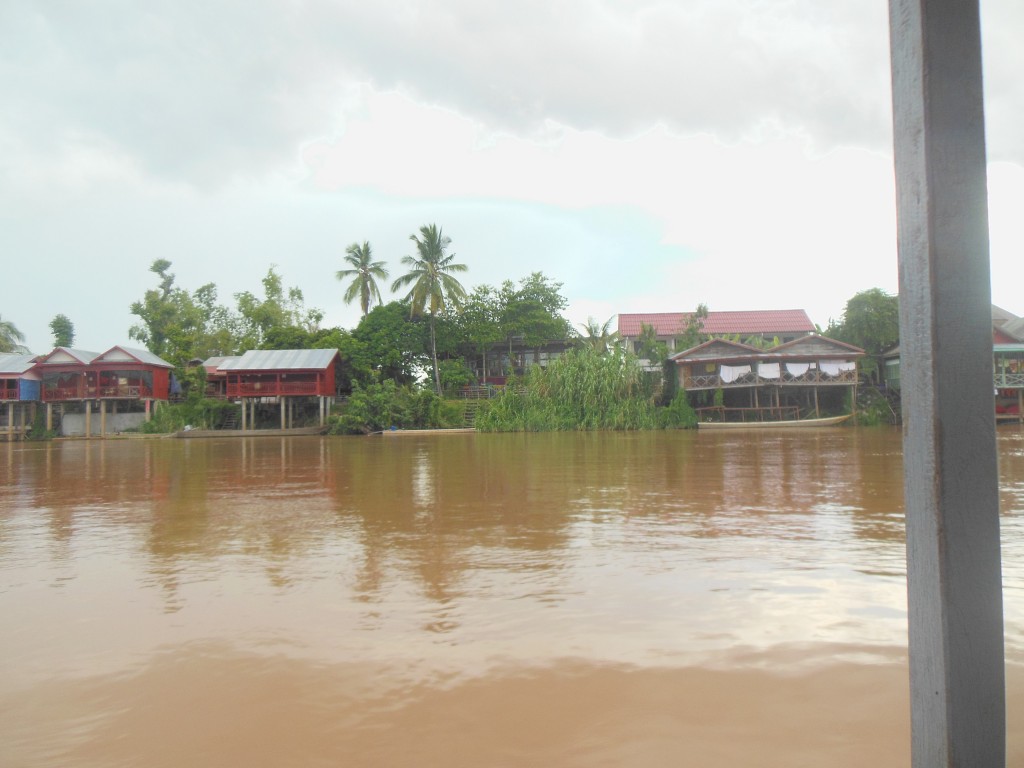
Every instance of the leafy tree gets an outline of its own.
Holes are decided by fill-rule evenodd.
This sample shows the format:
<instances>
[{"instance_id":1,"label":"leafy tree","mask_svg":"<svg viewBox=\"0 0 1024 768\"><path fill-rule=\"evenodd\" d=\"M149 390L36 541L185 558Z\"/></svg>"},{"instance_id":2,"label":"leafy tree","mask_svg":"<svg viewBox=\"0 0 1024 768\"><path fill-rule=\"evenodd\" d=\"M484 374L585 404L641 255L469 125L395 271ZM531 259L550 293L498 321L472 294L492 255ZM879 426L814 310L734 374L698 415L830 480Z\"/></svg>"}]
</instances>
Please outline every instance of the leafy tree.
<instances>
[{"instance_id":1,"label":"leafy tree","mask_svg":"<svg viewBox=\"0 0 1024 768\"><path fill-rule=\"evenodd\" d=\"M411 316L409 305L403 302L392 302L373 308L352 333L350 341L340 347L343 357L351 367L354 379L364 382L390 379L399 384L413 383L429 356L424 339L425 333L423 323Z\"/></svg>"},{"instance_id":2,"label":"leafy tree","mask_svg":"<svg viewBox=\"0 0 1024 768\"><path fill-rule=\"evenodd\" d=\"M437 393L442 392L438 368L435 324L437 315L450 304L458 310L467 294L461 284L451 273L468 271L467 265L453 262L455 255L446 253L451 241L434 223L420 228L420 236L411 235L410 239L416 244L417 256L404 256L401 263L410 268L410 272L398 278L392 285L392 291L398 291L407 286L412 286L404 299L409 302L411 315L416 316L428 311L435 388Z\"/></svg>"},{"instance_id":3,"label":"leafy tree","mask_svg":"<svg viewBox=\"0 0 1024 768\"><path fill-rule=\"evenodd\" d=\"M351 303L358 295L363 318L368 314L371 302L374 298L379 306L383 303L380 291L376 282L377 278L384 280L389 276L384 261L373 261L369 241L364 241L362 245L353 242L346 249L345 261L352 265L351 269L337 270L336 277L339 281L352 280L343 297L344 303Z\"/></svg>"},{"instance_id":4,"label":"leafy tree","mask_svg":"<svg viewBox=\"0 0 1024 768\"><path fill-rule=\"evenodd\" d=\"M898 297L889 294L876 287L856 294L847 301L842 319L838 324L832 322L827 330L828 336L864 349L868 356L862 367L864 373L878 382L882 368L881 356L899 342L899 310Z\"/></svg>"},{"instance_id":5,"label":"leafy tree","mask_svg":"<svg viewBox=\"0 0 1024 768\"><path fill-rule=\"evenodd\" d=\"M562 284L552 281L540 272L535 272L520 280L517 287L510 280L503 283L499 296L501 308L500 321L510 346L513 338L520 339L525 346L538 347L552 342L568 340L572 333L571 325L560 314L568 305L567 299L560 294Z\"/></svg>"},{"instance_id":6,"label":"leafy tree","mask_svg":"<svg viewBox=\"0 0 1024 768\"><path fill-rule=\"evenodd\" d=\"M653 325L641 324L641 328L639 336L637 340L637 348L636 353L638 357L649 360L653 365L662 365L668 356L668 348L666 343L657 339L657 330Z\"/></svg>"},{"instance_id":7,"label":"leafy tree","mask_svg":"<svg viewBox=\"0 0 1024 768\"><path fill-rule=\"evenodd\" d=\"M611 346L617 342L618 338L618 331L614 332L610 330L612 322L614 318L610 318L602 325L598 325L598 323L593 317L588 317L587 324L580 324L586 334L583 340L585 345L600 354L604 354L608 352Z\"/></svg>"},{"instance_id":8,"label":"leafy tree","mask_svg":"<svg viewBox=\"0 0 1024 768\"><path fill-rule=\"evenodd\" d=\"M65 314L57 314L51 321L49 326L54 338L55 347L73 347L75 334L73 322Z\"/></svg>"},{"instance_id":9,"label":"leafy tree","mask_svg":"<svg viewBox=\"0 0 1024 768\"><path fill-rule=\"evenodd\" d=\"M159 259L153 262L149 270L160 278L157 288L146 291L143 300L134 302L130 310L142 321L129 328L129 337L141 342L150 350L182 370L192 358L204 359L215 354L233 354L236 346L235 319L227 309L217 304L217 290L212 283L204 285L191 294L186 290L175 286L175 276L169 272L171 261Z\"/></svg>"},{"instance_id":10,"label":"leafy tree","mask_svg":"<svg viewBox=\"0 0 1024 768\"><path fill-rule=\"evenodd\" d=\"M458 318L459 329L468 348L476 355L480 356L481 366L480 370L486 375L486 355L492 346L505 338L500 321L501 308L498 294L491 285L482 285L474 288L464 303Z\"/></svg>"},{"instance_id":11,"label":"leafy tree","mask_svg":"<svg viewBox=\"0 0 1024 768\"><path fill-rule=\"evenodd\" d=\"M243 350L264 347L266 335L273 329L294 326L304 328L309 331L317 331L324 312L318 309L305 309L303 292L297 286L285 290L282 278L276 270L275 265L271 265L262 281L264 289L264 298L260 299L250 292L235 293L238 310L241 334L238 347Z\"/></svg>"},{"instance_id":12,"label":"leafy tree","mask_svg":"<svg viewBox=\"0 0 1024 768\"><path fill-rule=\"evenodd\" d=\"M0 352L17 352L22 349L25 338L12 321L5 321L0 316Z\"/></svg>"},{"instance_id":13,"label":"leafy tree","mask_svg":"<svg viewBox=\"0 0 1024 768\"><path fill-rule=\"evenodd\" d=\"M701 343L703 332L703 321L707 318L709 311L707 304L700 302L695 312L690 314L687 319L686 327L679 336L675 337L675 348L679 351L689 349Z\"/></svg>"}]
</instances>

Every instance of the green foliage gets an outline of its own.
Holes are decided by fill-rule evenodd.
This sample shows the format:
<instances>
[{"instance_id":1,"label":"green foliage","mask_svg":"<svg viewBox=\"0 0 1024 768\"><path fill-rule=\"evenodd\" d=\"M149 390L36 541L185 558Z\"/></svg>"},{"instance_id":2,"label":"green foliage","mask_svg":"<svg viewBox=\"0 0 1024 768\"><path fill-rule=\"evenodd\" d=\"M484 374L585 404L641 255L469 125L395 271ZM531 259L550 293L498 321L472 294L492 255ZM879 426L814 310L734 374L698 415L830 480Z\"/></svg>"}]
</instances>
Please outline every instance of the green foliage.
<instances>
[{"instance_id":1,"label":"green foliage","mask_svg":"<svg viewBox=\"0 0 1024 768\"><path fill-rule=\"evenodd\" d=\"M385 305L374 307L351 334L351 338L341 345L342 357L350 365L352 379L364 385L381 380L392 380L399 384L411 384L430 358L425 324L417 318L411 317L409 305L403 302L391 302Z\"/></svg>"},{"instance_id":2,"label":"green foliage","mask_svg":"<svg viewBox=\"0 0 1024 768\"><path fill-rule=\"evenodd\" d=\"M332 415L329 419L329 430L331 434L363 434L395 428L408 429L439 428L462 426L462 412L459 405L447 403L430 390L397 385L392 379L362 386L356 384L340 415Z\"/></svg>"},{"instance_id":3,"label":"green foliage","mask_svg":"<svg viewBox=\"0 0 1024 768\"><path fill-rule=\"evenodd\" d=\"M49 326L54 338L54 343L56 347L63 347L68 348L73 347L75 334L74 326L71 320L65 314L57 314L51 321Z\"/></svg>"},{"instance_id":4,"label":"green foliage","mask_svg":"<svg viewBox=\"0 0 1024 768\"><path fill-rule=\"evenodd\" d=\"M439 361L439 373L443 392L457 389L474 383L474 377L472 371L466 366L465 361L461 358L452 358Z\"/></svg>"},{"instance_id":5,"label":"green foliage","mask_svg":"<svg viewBox=\"0 0 1024 768\"><path fill-rule=\"evenodd\" d=\"M44 441L52 439L58 436L56 431L46 429L45 408L37 408L32 422L24 438L29 441Z\"/></svg>"},{"instance_id":6,"label":"green foliage","mask_svg":"<svg viewBox=\"0 0 1024 768\"><path fill-rule=\"evenodd\" d=\"M142 301L136 301L131 306L131 312L141 320L130 328L129 337L141 342L151 351L174 365L181 371L191 359L205 359L210 356L232 354L236 348L235 319L228 309L218 305L216 288L212 283L202 286L192 294L174 285L175 276L169 272L172 263L162 258L153 262L150 268L160 279L158 287L147 291Z\"/></svg>"},{"instance_id":7,"label":"green foliage","mask_svg":"<svg viewBox=\"0 0 1024 768\"><path fill-rule=\"evenodd\" d=\"M644 376L634 355L617 348L604 355L588 346L568 351L545 368L533 366L524 380L511 381L502 394L483 405L477 415L476 424L481 431L615 430L648 429L671 426L686 426L691 423L687 414L688 404L674 401L670 409L660 409L655 405L653 389L649 378Z\"/></svg>"},{"instance_id":8,"label":"green foliage","mask_svg":"<svg viewBox=\"0 0 1024 768\"><path fill-rule=\"evenodd\" d=\"M436 316L450 306L459 309L466 296L465 289L452 273L468 271L467 265L453 262L455 255L446 252L452 241L434 223L420 228L420 237L411 234L410 238L416 245L418 256L404 256L401 263L410 268L409 272L394 281L391 290L396 292L405 287L411 287L405 298L409 303L411 314L417 316L427 311L429 319L431 351L433 363L435 390L440 395L441 387L438 366L435 324Z\"/></svg>"},{"instance_id":9,"label":"green foliage","mask_svg":"<svg viewBox=\"0 0 1024 768\"><path fill-rule=\"evenodd\" d=\"M696 413L690 403L687 393L683 390L679 390L675 394L668 406L660 410L661 426L668 428L695 428L697 423Z\"/></svg>"},{"instance_id":10,"label":"green foliage","mask_svg":"<svg viewBox=\"0 0 1024 768\"><path fill-rule=\"evenodd\" d=\"M649 360L654 365L662 365L668 357L668 348L666 343L657 339L657 330L653 325L641 324L641 329L637 341L636 354L640 358Z\"/></svg>"},{"instance_id":11,"label":"green foliage","mask_svg":"<svg viewBox=\"0 0 1024 768\"><path fill-rule=\"evenodd\" d=\"M25 340L23 333L19 331L13 322L4 320L0 316L0 353L18 352L23 349L22 345Z\"/></svg>"},{"instance_id":12,"label":"green foliage","mask_svg":"<svg viewBox=\"0 0 1024 768\"><path fill-rule=\"evenodd\" d=\"M675 339L675 346L676 350L681 351L691 348L700 344L704 340L703 335L703 321L707 318L709 311L707 304L702 303L697 306L696 311L688 316L686 326L683 330Z\"/></svg>"},{"instance_id":13,"label":"green foliage","mask_svg":"<svg viewBox=\"0 0 1024 768\"><path fill-rule=\"evenodd\" d=\"M610 330L614 318L610 318L601 326L594 318L588 317L587 323L582 326L586 335L582 339L586 345L599 354L605 354L618 342L619 338L618 332Z\"/></svg>"},{"instance_id":14,"label":"green foliage","mask_svg":"<svg viewBox=\"0 0 1024 768\"><path fill-rule=\"evenodd\" d=\"M348 279L352 281L343 296L343 300L347 304L352 302L358 295L363 318L367 315L374 299L378 305L383 303L381 295L376 279L387 279L388 272L383 261L373 261L371 246L367 240L362 243L352 243L347 247L344 259L353 268L336 271L336 278L341 281Z\"/></svg>"},{"instance_id":15,"label":"green foliage","mask_svg":"<svg viewBox=\"0 0 1024 768\"><path fill-rule=\"evenodd\" d=\"M867 354L860 367L863 374L879 384L884 366L881 356L899 342L899 310L898 297L890 295L877 288L858 292L847 302L842 320L838 323L831 323L825 332L828 336L864 349Z\"/></svg>"},{"instance_id":16,"label":"green foliage","mask_svg":"<svg viewBox=\"0 0 1024 768\"><path fill-rule=\"evenodd\" d=\"M262 348L267 335L275 329L295 326L311 332L317 331L324 314L320 309L305 309L303 292L297 286L285 290L282 278L272 264L263 280L264 298L260 299L250 292L242 292L234 295L237 302L239 331L238 348L242 350Z\"/></svg>"},{"instance_id":17,"label":"green foliage","mask_svg":"<svg viewBox=\"0 0 1024 768\"><path fill-rule=\"evenodd\" d=\"M567 299L561 295L562 284L552 281L541 272L535 272L519 281L518 286L509 281L503 283L498 294L498 319L503 339L516 340L528 347L536 347L569 339L572 333L571 325L560 314L568 305Z\"/></svg>"},{"instance_id":18,"label":"green foliage","mask_svg":"<svg viewBox=\"0 0 1024 768\"><path fill-rule=\"evenodd\" d=\"M139 431L147 434L170 433L183 430L186 426L196 429L217 429L223 423L228 413L239 409L238 405L225 400L191 397L182 403L161 406L156 409L149 421L142 424Z\"/></svg>"}]
</instances>

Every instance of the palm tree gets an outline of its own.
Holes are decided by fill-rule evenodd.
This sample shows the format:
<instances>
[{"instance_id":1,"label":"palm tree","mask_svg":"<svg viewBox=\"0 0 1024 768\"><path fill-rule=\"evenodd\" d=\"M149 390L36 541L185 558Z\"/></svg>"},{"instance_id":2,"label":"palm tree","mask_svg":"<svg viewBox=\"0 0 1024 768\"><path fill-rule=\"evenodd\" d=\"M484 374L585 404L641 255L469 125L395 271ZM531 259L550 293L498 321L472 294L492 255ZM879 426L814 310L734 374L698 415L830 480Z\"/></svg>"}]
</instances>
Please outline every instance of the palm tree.
<instances>
[{"instance_id":1,"label":"palm tree","mask_svg":"<svg viewBox=\"0 0 1024 768\"><path fill-rule=\"evenodd\" d=\"M11 321L4 321L0 316L0 352L17 352L23 349L22 344L25 340L24 336Z\"/></svg>"},{"instance_id":2,"label":"palm tree","mask_svg":"<svg viewBox=\"0 0 1024 768\"><path fill-rule=\"evenodd\" d=\"M468 271L466 264L454 263L455 254L445 253L451 242L435 224L420 227L420 236L411 235L409 239L416 243L418 257L405 255L401 263L409 267L411 271L394 281L391 291L397 291L411 284L411 288L405 299L409 301L411 316L422 314L425 308L429 308L429 317L435 386L437 393L441 394L436 348L435 317L438 312L444 310L449 303L458 310L466 296L465 288L450 273Z\"/></svg>"},{"instance_id":3,"label":"palm tree","mask_svg":"<svg viewBox=\"0 0 1024 768\"><path fill-rule=\"evenodd\" d=\"M610 346L618 341L619 336L617 331L613 332L609 329L614 318L610 318L602 325L598 325L597 321L592 317L588 317L587 324L580 324L586 334L584 342L594 350L600 354L605 354L608 350Z\"/></svg>"},{"instance_id":4,"label":"palm tree","mask_svg":"<svg viewBox=\"0 0 1024 768\"><path fill-rule=\"evenodd\" d=\"M371 302L374 298L379 305L383 303L375 278L387 279L388 273L383 261L372 261L372 254L369 242L365 240L362 245L353 242L346 249L345 261L352 265L352 269L337 270L336 277L339 281L353 278L343 297L344 302L349 304L359 295L363 318L367 316Z\"/></svg>"}]
</instances>

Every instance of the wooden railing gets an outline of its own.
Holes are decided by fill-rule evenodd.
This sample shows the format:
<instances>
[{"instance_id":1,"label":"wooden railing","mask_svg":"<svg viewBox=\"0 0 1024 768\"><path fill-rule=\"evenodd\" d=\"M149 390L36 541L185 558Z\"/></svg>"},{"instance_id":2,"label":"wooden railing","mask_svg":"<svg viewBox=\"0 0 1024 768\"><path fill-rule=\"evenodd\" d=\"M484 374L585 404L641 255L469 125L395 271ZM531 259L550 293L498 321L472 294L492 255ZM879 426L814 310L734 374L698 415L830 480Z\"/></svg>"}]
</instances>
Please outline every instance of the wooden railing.
<instances>
[{"instance_id":1,"label":"wooden railing","mask_svg":"<svg viewBox=\"0 0 1024 768\"><path fill-rule=\"evenodd\" d=\"M849 385L857 382L857 370L840 371L835 376L824 373L818 369L810 369L802 375L794 376L783 369L779 377L771 378L761 377L754 370L727 383L722 380L718 372L692 375L687 375L684 380L684 388L688 390L707 389L723 389L756 386L785 385L799 386L816 385Z\"/></svg>"},{"instance_id":2,"label":"wooden railing","mask_svg":"<svg viewBox=\"0 0 1024 768\"><path fill-rule=\"evenodd\" d=\"M120 385L102 386L88 385L82 386L74 385L59 387L45 387L43 391L43 399L49 401L89 400L100 399L136 399L152 397L153 393L151 387L143 385Z\"/></svg>"},{"instance_id":3,"label":"wooden railing","mask_svg":"<svg viewBox=\"0 0 1024 768\"><path fill-rule=\"evenodd\" d=\"M227 382L227 397L266 397L308 395L319 395L319 383L315 381L284 381L278 382L265 381L261 382Z\"/></svg>"},{"instance_id":4,"label":"wooden railing","mask_svg":"<svg viewBox=\"0 0 1024 768\"><path fill-rule=\"evenodd\" d=\"M996 372L994 375L994 384L996 388L1003 389L1024 389L1024 373Z\"/></svg>"}]
</instances>

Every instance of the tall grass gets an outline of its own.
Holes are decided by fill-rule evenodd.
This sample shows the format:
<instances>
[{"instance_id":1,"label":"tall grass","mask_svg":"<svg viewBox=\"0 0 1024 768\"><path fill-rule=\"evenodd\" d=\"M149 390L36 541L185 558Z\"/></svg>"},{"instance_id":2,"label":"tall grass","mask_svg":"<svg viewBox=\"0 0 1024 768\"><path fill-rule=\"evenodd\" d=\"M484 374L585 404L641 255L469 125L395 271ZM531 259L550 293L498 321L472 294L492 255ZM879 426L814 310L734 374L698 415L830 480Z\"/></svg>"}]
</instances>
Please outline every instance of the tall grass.
<instances>
[{"instance_id":1,"label":"tall grass","mask_svg":"<svg viewBox=\"0 0 1024 768\"><path fill-rule=\"evenodd\" d=\"M545 368L534 365L523 379L513 381L500 396L488 402L477 415L476 426L481 431L631 430L691 426L695 420L683 393L681 400L677 397L667 409L656 406L653 382L645 375L632 354L617 350L602 354L588 348L579 348L566 353Z\"/></svg>"}]
</instances>

